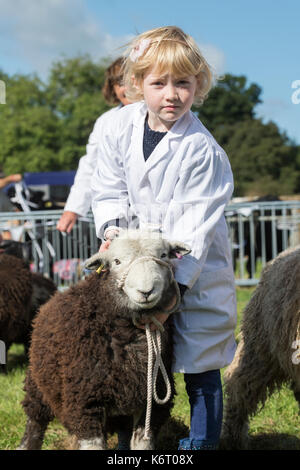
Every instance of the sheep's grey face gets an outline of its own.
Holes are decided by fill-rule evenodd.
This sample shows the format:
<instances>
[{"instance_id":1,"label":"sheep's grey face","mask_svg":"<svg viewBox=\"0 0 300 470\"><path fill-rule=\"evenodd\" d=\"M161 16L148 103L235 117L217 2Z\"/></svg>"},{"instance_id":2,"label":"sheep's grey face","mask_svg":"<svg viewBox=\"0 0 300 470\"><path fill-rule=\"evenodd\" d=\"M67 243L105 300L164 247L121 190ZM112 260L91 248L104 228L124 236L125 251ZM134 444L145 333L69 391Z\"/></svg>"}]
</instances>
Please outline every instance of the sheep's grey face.
<instances>
[{"instance_id":1,"label":"sheep's grey face","mask_svg":"<svg viewBox=\"0 0 300 470\"><path fill-rule=\"evenodd\" d=\"M125 292L126 296L120 295L119 302L120 302L132 309L139 310L150 309L156 306L163 298L164 292L166 292L173 278L171 271L169 267L171 264L170 259L188 254L191 250L184 243L173 241L168 241L164 239L156 232L142 232L138 230L124 232L118 237L114 239L106 251L93 255L84 265L89 269L96 270L101 264L105 265L114 276L119 284L120 289L120 293ZM140 259L144 257L153 257L159 260L165 261L168 265L164 265L152 259Z\"/></svg>"},{"instance_id":2,"label":"sheep's grey face","mask_svg":"<svg viewBox=\"0 0 300 470\"><path fill-rule=\"evenodd\" d=\"M151 239L147 244L147 240L143 240L142 243L135 240L121 240L116 239L111 245L109 251L110 265L110 269L120 281L125 273L123 289L129 299L130 307L136 309L149 309L154 307L161 299L164 291L167 289L171 279L170 271L167 267L160 264L153 260L142 260L138 262L134 261L148 255L168 262L170 248L167 242L161 240L157 242ZM133 261L136 263L130 266Z\"/></svg>"}]
</instances>

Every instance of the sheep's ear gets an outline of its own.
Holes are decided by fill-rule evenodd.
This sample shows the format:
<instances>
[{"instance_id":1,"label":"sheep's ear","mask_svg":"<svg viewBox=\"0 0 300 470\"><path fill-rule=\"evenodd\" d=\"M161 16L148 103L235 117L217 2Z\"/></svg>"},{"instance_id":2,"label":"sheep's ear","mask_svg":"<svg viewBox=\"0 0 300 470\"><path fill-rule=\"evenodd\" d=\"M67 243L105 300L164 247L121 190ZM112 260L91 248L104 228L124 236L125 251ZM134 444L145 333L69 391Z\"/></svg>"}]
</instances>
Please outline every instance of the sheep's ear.
<instances>
[{"instance_id":1,"label":"sheep's ear","mask_svg":"<svg viewBox=\"0 0 300 470\"><path fill-rule=\"evenodd\" d=\"M89 270L94 271L96 270L102 265L106 267L108 263L104 252L98 252L91 257L85 261L84 268L88 269Z\"/></svg>"},{"instance_id":2,"label":"sheep's ear","mask_svg":"<svg viewBox=\"0 0 300 470\"><path fill-rule=\"evenodd\" d=\"M189 254L191 251L191 249L185 244L181 242L173 241L174 242L170 242L170 248L169 257L172 258L179 258L179 259L183 256Z\"/></svg>"}]
</instances>

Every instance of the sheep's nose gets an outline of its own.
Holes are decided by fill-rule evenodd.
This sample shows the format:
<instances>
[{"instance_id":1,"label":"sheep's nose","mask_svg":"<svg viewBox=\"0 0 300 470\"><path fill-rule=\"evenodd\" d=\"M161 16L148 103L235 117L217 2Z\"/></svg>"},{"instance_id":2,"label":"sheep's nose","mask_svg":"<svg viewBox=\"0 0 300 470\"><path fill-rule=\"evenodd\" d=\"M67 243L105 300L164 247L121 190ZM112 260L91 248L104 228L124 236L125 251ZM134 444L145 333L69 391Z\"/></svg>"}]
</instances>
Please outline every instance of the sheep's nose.
<instances>
[{"instance_id":1,"label":"sheep's nose","mask_svg":"<svg viewBox=\"0 0 300 470\"><path fill-rule=\"evenodd\" d=\"M139 290L139 291L146 299L147 300L150 295L153 291L153 287L151 290L146 290L148 291L143 290Z\"/></svg>"}]
</instances>

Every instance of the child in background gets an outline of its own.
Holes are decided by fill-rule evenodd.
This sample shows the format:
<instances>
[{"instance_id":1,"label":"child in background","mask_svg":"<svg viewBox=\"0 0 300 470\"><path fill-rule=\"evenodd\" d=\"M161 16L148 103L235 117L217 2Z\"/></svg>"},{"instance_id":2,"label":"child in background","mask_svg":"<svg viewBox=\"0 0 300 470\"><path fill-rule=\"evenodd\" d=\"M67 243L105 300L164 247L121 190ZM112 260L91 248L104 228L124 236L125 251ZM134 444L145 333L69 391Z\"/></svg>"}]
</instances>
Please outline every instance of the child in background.
<instances>
[{"instance_id":1,"label":"child in background","mask_svg":"<svg viewBox=\"0 0 300 470\"><path fill-rule=\"evenodd\" d=\"M0 177L0 212L11 212L16 211L16 208L12 203L7 195L4 191L2 191L4 188L10 184L19 182L23 179L21 174L13 174L6 176L1 172Z\"/></svg>"},{"instance_id":2,"label":"child in background","mask_svg":"<svg viewBox=\"0 0 300 470\"><path fill-rule=\"evenodd\" d=\"M179 442L179 450L217 449L219 441L222 420L223 400L220 370L232 361L235 350L234 330L236 322L235 284L224 209L233 192L233 178L227 155L200 121L190 110L194 102L202 103L212 86L212 73L194 40L179 28L171 26L158 28L144 33L133 40L125 65L124 79L128 98L136 102L119 111L103 128L98 150L97 169L92 178L93 200L92 204L98 237L107 241L101 249L107 249L112 238L118 234L118 226L129 227L132 215L138 220L140 228L149 227L160 231L165 238L185 242L191 249L191 253L180 260L176 260L175 276L182 294L181 311L173 315L174 333L174 348L173 371L183 373L191 407L190 435ZM168 316L160 314L156 317L163 323Z\"/></svg>"},{"instance_id":3,"label":"child in background","mask_svg":"<svg viewBox=\"0 0 300 470\"><path fill-rule=\"evenodd\" d=\"M105 82L102 91L104 97L108 104L113 105L118 105L100 116L96 122L93 131L90 136L87 147L87 154L80 158L78 169L75 176L74 184L71 188L63 213L57 225L57 229L62 232L70 232L79 216L85 216L91 208L91 195L90 182L92 174L96 166L97 150L97 143L101 125L106 118L111 116L123 106L130 104L125 93L125 89L122 78L121 70L123 59L118 58L107 68Z\"/></svg>"}]
</instances>

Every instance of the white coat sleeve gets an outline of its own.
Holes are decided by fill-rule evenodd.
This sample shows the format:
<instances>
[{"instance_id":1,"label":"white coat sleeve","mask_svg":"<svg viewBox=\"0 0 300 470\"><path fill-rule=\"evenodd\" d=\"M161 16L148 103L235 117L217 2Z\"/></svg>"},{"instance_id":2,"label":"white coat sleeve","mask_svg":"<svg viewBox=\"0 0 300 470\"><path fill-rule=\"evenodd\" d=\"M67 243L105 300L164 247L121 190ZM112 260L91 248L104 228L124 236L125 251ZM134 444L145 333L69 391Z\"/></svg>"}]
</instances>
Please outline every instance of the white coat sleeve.
<instances>
[{"instance_id":1,"label":"white coat sleeve","mask_svg":"<svg viewBox=\"0 0 300 470\"><path fill-rule=\"evenodd\" d=\"M86 147L86 155L80 158L79 165L75 177L74 183L71 189L63 211L69 211L74 212L82 216L85 216L91 208L92 195L91 186L91 181L92 175L96 166L97 158L97 148L99 140L100 131L103 115L97 119L92 132L89 137L88 143Z\"/></svg>"},{"instance_id":2,"label":"white coat sleeve","mask_svg":"<svg viewBox=\"0 0 300 470\"><path fill-rule=\"evenodd\" d=\"M176 281L191 288L199 277L205 263L209 249L218 229L226 227L226 223L224 219L220 222L224 215L224 210L231 197L233 190L233 177L229 161L225 152L207 144L200 152L187 160L177 182L172 199L168 207L164 223L163 232L173 240L179 240L187 244L191 249L191 253L183 257L176 265Z\"/></svg>"},{"instance_id":3,"label":"white coat sleeve","mask_svg":"<svg viewBox=\"0 0 300 470\"><path fill-rule=\"evenodd\" d=\"M118 148L117 135L116 129L113 129L114 125L107 125L101 136L101 140L98 146L97 161L96 168L92 176L91 184L92 192L92 207L96 228L97 237L103 239L105 229L110 225L119 225L126 228L129 214L129 203L126 178L123 166L123 162Z\"/></svg>"}]
</instances>

